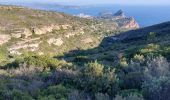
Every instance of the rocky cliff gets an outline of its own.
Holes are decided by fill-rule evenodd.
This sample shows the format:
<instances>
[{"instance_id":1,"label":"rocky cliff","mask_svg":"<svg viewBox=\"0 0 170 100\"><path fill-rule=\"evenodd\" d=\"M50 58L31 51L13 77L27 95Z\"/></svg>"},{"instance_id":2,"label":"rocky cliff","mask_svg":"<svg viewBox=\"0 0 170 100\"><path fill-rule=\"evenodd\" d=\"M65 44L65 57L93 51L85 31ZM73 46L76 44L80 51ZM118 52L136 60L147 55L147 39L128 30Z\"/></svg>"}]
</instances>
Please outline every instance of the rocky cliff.
<instances>
[{"instance_id":1,"label":"rocky cliff","mask_svg":"<svg viewBox=\"0 0 170 100\"><path fill-rule=\"evenodd\" d=\"M139 28L139 25L136 20L132 17L126 17L125 13L121 10L117 11L116 13L110 12L108 12L100 13L98 17L97 18L106 20L115 21L113 22L117 23L117 27L123 28L126 29L134 29Z\"/></svg>"}]
</instances>

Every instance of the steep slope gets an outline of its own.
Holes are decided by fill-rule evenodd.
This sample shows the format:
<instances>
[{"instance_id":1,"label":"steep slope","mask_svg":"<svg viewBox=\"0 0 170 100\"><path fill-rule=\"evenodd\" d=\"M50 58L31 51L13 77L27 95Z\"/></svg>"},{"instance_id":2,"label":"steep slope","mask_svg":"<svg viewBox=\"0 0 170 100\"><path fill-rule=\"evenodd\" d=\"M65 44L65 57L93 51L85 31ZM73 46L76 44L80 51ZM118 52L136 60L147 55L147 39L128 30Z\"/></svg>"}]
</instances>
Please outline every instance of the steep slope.
<instances>
[{"instance_id":1,"label":"steep slope","mask_svg":"<svg viewBox=\"0 0 170 100\"><path fill-rule=\"evenodd\" d=\"M123 29L128 29L139 28L139 25L133 17L127 17L123 11L121 10L120 10L115 13L110 12L106 12L100 13L98 17L96 18L112 21L110 22L115 21L113 22L117 23L117 26L122 28Z\"/></svg>"},{"instance_id":2,"label":"steep slope","mask_svg":"<svg viewBox=\"0 0 170 100\"><path fill-rule=\"evenodd\" d=\"M102 62L107 65L107 64L110 65L115 66L118 60L118 59L123 58L125 57L127 60L131 60L136 54L148 56L148 54L151 55L149 54L156 56L161 55L165 57L169 60L170 60L170 22L167 22L156 25L139 29L121 33L117 35L104 38L99 46L99 47L94 48L92 49L81 51L80 50L72 52L73 53L66 54L65 58L69 60L73 61L78 58L80 59L83 58L81 59L85 58L80 56L85 56L86 59L84 59L85 63L87 59L92 61L97 60Z\"/></svg>"},{"instance_id":3,"label":"steep slope","mask_svg":"<svg viewBox=\"0 0 170 100\"><path fill-rule=\"evenodd\" d=\"M132 40L136 39L145 38L149 35L150 35L151 31L153 33L155 33L155 35L162 35L169 34L170 30L170 22L167 22L163 23L155 25L148 27L142 28L137 30L133 30L126 32L125 32L114 37L113 37L114 39L123 40Z\"/></svg>"}]
</instances>

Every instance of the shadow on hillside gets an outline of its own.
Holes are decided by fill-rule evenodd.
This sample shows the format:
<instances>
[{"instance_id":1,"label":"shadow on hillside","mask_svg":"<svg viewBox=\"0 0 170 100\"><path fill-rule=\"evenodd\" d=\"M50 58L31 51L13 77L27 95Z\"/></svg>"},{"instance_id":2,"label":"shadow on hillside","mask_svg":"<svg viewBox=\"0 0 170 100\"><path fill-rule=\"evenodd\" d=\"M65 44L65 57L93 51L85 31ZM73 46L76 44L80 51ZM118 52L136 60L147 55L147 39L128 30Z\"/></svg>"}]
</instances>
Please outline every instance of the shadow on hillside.
<instances>
[{"instance_id":1,"label":"shadow on hillside","mask_svg":"<svg viewBox=\"0 0 170 100\"><path fill-rule=\"evenodd\" d=\"M65 53L64 56L56 56L55 58L59 59L63 59L67 61L67 62L71 62L75 64L75 65L79 65L79 66L83 65L88 62L92 62L96 60L103 64L108 65L114 65L117 59L118 59L117 56L120 53L116 53L112 54L112 51L113 53L115 49L114 46L116 44L121 43L120 41L116 41L111 37L105 37L97 47L85 50L73 50Z\"/></svg>"},{"instance_id":2,"label":"shadow on hillside","mask_svg":"<svg viewBox=\"0 0 170 100\"><path fill-rule=\"evenodd\" d=\"M73 62L73 63L81 65L85 63L97 60L106 65L114 65L117 59L118 61L120 57L120 56L124 56L122 54L126 53L126 55L131 56L133 56L130 54L134 54L140 47L144 47L151 43L162 45L161 43L167 42L166 45L169 43L170 43L169 39L170 35L170 22L165 22L165 23L154 25L152 26L130 31L124 32L115 36L105 37L99 45L100 46L91 49L83 50L73 50L64 54L64 56L57 57L55 58L62 59L63 59L69 62ZM153 35L157 37L156 38L152 40L148 40L148 36L149 36L151 32L155 34ZM168 60L170 57L168 55ZM130 51L127 49L131 49Z\"/></svg>"}]
</instances>

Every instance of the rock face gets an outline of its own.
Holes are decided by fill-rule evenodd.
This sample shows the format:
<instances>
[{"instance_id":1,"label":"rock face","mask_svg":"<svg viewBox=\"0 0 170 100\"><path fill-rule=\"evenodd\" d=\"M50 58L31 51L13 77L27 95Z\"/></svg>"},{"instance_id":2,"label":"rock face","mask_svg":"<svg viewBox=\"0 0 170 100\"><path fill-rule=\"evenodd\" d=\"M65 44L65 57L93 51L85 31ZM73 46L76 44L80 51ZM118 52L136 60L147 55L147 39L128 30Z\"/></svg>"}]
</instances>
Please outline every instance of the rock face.
<instances>
[{"instance_id":1,"label":"rock face","mask_svg":"<svg viewBox=\"0 0 170 100\"><path fill-rule=\"evenodd\" d=\"M17 29L13 29L9 30L12 32L10 33L12 37L17 38L22 38L20 37L27 38L32 35L32 33L29 29L23 28L15 28Z\"/></svg>"},{"instance_id":2,"label":"rock face","mask_svg":"<svg viewBox=\"0 0 170 100\"><path fill-rule=\"evenodd\" d=\"M135 19L132 17L128 18L118 19L115 21L117 22L119 27L125 29L138 28L139 28L139 26Z\"/></svg>"},{"instance_id":3,"label":"rock face","mask_svg":"<svg viewBox=\"0 0 170 100\"><path fill-rule=\"evenodd\" d=\"M125 13L121 10L117 11L116 13L108 12L101 13L99 17L98 18L106 20L111 20L117 23L117 27L127 29L132 29L136 28L134 29L139 28L139 25L133 17L129 17L131 18L125 16Z\"/></svg>"},{"instance_id":4,"label":"rock face","mask_svg":"<svg viewBox=\"0 0 170 100\"><path fill-rule=\"evenodd\" d=\"M48 32L52 32L54 30L59 30L61 28L57 25L51 25L49 26L44 26L40 28L33 28L33 33L39 35L46 34Z\"/></svg>"},{"instance_id":5,"label":"rock face","mask_svg":"<svg viewBox=\"0 0 170 100\"><path fill-rule=\"evenodd\" d=\"M62 29L66 30L70 28L71 28L71 26L66 24L67 25L54 25L44 26L40 28L33 28L32 30L34 34L39 35L45 34L49 32L52 32L54 30L58 30Z\"/></svg>"},{"instance_id":6,"label":"rock face","mask_svg":"<svg viewBox=\"0 0 170 100\"><path fill-rule=\"evenodd\" d=\"M113 16L115 17L124 18L126 17L123 11L121 10L117 11Z\"/></svg>"},{"instance_id":7,"label":"rock face","mask_svg":"<svg viewBox=\"0 0 170 100\"><path fill-rule=\"evenodd\" d=\"M121 27L126 28L130 28L134 27L135 28L139 28L139 26L137 22L136 22L134 18L129 18L129 20L124 24L125 25Z\"/></svg>"},{"instance_id":8,"label":"rock face","mask_svg":"<svg viewBox=\"0 0 170 100\"><path fill-rule=\"evenodd\" d=\"M1 45L9 41L11 38L9 35L1 34L0 35L0 45Z\"/></svg>"},{"instance_id":9,"label":"rock face","mask_svg":"<svg viewBox=\"0 0 170 100\"><path fill-rule=\"evenodd\" d=\"M35 51L39 49L39 44L41 43L40 38L35 38L33 39L25 39L21 41L19 41L8 48L9 53L12 54L16 55L20 55L23 54L19 52L19 50L24 49L30 51Z\"/></svg>"}]
</instances>

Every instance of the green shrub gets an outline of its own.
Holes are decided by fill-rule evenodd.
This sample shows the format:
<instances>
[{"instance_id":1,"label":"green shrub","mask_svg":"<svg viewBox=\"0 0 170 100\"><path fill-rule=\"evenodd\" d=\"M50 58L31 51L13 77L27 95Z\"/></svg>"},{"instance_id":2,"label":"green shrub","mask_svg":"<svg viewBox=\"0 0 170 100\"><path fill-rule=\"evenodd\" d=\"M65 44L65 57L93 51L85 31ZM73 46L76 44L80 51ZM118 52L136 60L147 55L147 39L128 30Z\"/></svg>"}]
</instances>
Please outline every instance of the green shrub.
<instances>
[{"instance_id":1,"label":"green shrub","mask_svg":"<svg viewBox=\"0 0 170 100\"><path fill-rule=\"evenodd\" d=\"M70 89L68 89L62 85L58 85L56 86L51 86L44 90L43 91L40 96L39 95L40 100L42 100L46 98L50 98L51 100L55 99L56 100L67 100L69 92L70 92Z\"/></svg>"},{"instance_id":2,"label":"green shrub","mask_svg":"<svg viewBox=\"0 0 170 100\"><path fill-rule=\"evenodd\" d=\"M102 76L103 74L104 66L100 64L96 61L93 63L89 63L85 65L85 69L83 69L83 73L88 76Z\"/></svg>"},{"instance_id":3,"label":"green shrub","mask_svg":"<svg viewBox=\"0 0 170 100\"><path fill-rule=\"evenodd\" d=\"M41 67L45 69L60 69L62 64L63 63L53 58L46 56L26 56L26 57L18 59L17 59L13 62L5 66L10 67L12 67L17 68L15 67L20 67L20 64L24 64L25 63L29 68L30 66L37 67Z\"/></svg>"},{"instance_id":4,"label":"green shrub","mask_svg":"<svg viewBox=\"0 0 170 100\"><path fill-rule=\"evenodd\" d=\"M170 78L168 77L161 77L159 78L153 78L149 80L144 82L143 84L143 88L142 89L144 97L148 100L170 100L170 95L169 97L170 89L170 80L169 82Z\"/></svg>"},{"instance_id":5,"label":"green shrub","mask_svg":"<svg viewBox=\"0 0 170 100\"><path fill-rule=\"evenodd\" d=\"M114 69L106 68L101 64L100 64L96 61L94 62L93 62L86 64L85 65L81 70L81 72L79 76L78 83L80 84L79 88L86 91L87 92L89 92L93 94L94 96L95 94L96 93L101 92L108 93L110 95L114 95L115 90L117 89L116 82L116 78L115 71Z\"/></svg>"}]
</instances>

